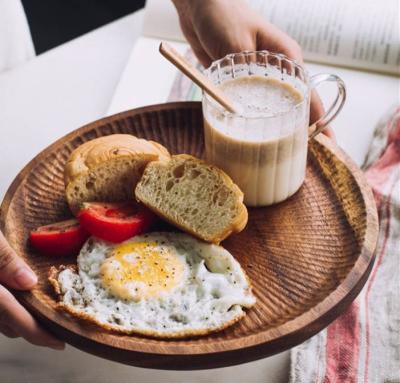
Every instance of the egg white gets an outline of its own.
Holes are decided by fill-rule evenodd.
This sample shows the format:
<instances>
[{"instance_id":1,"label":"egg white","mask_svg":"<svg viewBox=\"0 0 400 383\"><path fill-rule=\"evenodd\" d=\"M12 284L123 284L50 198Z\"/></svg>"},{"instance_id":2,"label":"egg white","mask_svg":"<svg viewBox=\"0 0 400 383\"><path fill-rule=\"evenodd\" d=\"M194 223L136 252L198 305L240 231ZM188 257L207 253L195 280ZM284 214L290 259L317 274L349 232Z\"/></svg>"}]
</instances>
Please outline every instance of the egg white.
<instances>
[{"instance_id":1,"label":"egg white","mask_svg":"<svg viewBox=\"0 0 400 383\"><path fill-rule=\"evenodd\" d=\"M153 233L137 236L125 242L149 242L173 248L175 255L185 264L181 280L174 288L155 297L133 301L115 296L103 286L100 271L101 265L111 254L116 245L91 237L85 244L78 257L78 271L68 268L58 273L54 280L60 294L61 306L72 314L92 321L105 328L125 333L137 333L161 337L177 337L204 334L224 328L234 323L245 315L243 307L248 308L256 303L248 280L240 265L228 251L220 246L201 242L185 233Z\"/></svg>"}]
</instances>

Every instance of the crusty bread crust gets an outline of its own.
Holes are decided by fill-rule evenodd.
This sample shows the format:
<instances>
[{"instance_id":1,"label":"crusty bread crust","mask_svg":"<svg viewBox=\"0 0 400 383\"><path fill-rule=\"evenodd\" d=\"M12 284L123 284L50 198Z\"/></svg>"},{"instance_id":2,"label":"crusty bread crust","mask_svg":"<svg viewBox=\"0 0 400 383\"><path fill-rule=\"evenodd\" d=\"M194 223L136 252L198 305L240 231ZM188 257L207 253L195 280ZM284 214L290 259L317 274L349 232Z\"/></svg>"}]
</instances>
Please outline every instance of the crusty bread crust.
<instances>
[{"instance_id":1,"label":"crusty bread crust","mask_svg":"<svg viewBox=\"0 0 400 383\"><path fill-rule=\"evenodd\" d=\"M166 160L170 157L168 150L160 144L153 141L138 138L132 135L126 134L113 134L88 141L81 145L72 152L65 166L64 179L66 185L71 182L80 175L88 172L97 165L113 159L126 156L130 157L142 154L146 154L153 155L155 159Z\"/></svg>"},{"instance_id":2,"label":"crusty bread crust","mask_svg":"<svg viewBox=\"0 0 400 383\"><path fill-rule=\"evenodd\" d=\"M146 330L138 328L130 330L122 329L117 325L108 324L101 322L94 316L80 311L69 305L62 302L62 295L59 283L58 282L58 276L60 272L66 269L77 270L77 265L68 265L66 266L62 265L57 269L56 267L52 266L49 271L48 279L58 297L59 301L56 307L67 312L73 316L85 321L93 323L106 330L128 335L137 334L160 339L173 339L186 338L198 336L202 336L217 332L229 327L236 323L246 315L246 313L243 309L235 317L221 325L222 326L211 327L207 329L189 330L174 332L162 332L154 330ZM250 281L246 273L242 270L248 281ZM249 288L251 291L251 286L249 282Z\"/></svg>"},{"instance_id":3,"label":"crusty bread crust","mask_svg":"<svg viewBox=\"0 0 400 383\"><path fill-rule=\"evenodd\" d=\"M235 219L222 232L218 233L211 237L206 237L166 215L162 211L152 204L139 192L140 184L144 177L139 182L135 190L135 195L137 200L142 203L164 220L186 232L187 232L200 239L211 243L218 244L232 233L236 233L242 231L245 227L248 221L248 212L246 207L243 203L243 193L240 189L224 171L215 166L209 164L193 156L186 154L172 155L170 160L178 158L189 161L195 161L202 165L206 166L216 173L222 178L224 183L229 189L233 191L237 198L238 203L239 213ZM160 164L168 164L164 161L153 161L151 166L157 166ZM145 175L150 166L150 163L146 167L143 174Z\"/></svg>"},{"instance_id":4,"label":"crusty bread crust","mask_svg":"<svg viewBox=\"0 0 400 383\"><path fill-rule=\"evenodd\" d=\"M164 215L164 213L144 200L139 199L139 203L140 202L151 210L165 221L187 233L188 233L201 240L212 243L218 245L225 239L233 233L237 233L243 230L247 223L248 217L247 210L241 213L236 220L232 222L232 224L219 234L212 237L205 237L188 227Z\"/></svg>"}]
</instances>

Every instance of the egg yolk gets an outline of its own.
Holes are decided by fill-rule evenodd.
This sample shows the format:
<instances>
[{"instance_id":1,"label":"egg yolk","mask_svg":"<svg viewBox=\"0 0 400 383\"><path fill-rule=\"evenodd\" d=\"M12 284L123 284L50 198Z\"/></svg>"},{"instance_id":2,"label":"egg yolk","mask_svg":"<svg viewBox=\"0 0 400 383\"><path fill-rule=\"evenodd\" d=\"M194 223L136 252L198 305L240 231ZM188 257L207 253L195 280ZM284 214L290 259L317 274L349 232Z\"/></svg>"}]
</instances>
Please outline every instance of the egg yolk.
<instances>
[{"instance_id":1,"label":"egg yolk","mask_svg":"<svg viewBox=\"0 0 400 383\"><path fill-rule=\"evenodd\" d=\"M112 294L123 299L138 301L142 299L155 298L175 288L181 280L184 272L184 265L171 248L160 245L154 242L133 242L124 244L115 247L111 256L104 261L100 268L102 285Z\"/></svg>"}]
</instances>

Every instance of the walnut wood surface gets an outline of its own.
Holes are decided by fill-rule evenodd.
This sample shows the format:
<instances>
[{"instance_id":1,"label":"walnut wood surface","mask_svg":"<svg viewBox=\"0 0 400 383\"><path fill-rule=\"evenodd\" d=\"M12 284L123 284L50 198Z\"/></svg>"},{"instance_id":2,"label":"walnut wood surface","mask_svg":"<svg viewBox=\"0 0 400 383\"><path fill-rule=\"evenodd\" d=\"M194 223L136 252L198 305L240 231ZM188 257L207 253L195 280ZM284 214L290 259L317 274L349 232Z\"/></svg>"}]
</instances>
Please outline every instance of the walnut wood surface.
<instances>
[{"instance_id":1,"label":"walnut wood surface","mask_svg":"<svg viewBox=\"0 0 400 383\"><path fill-rule=\"evenodd\" d=\"M360 170L338 147L324 136L311 141L305 183L298 193L285 202L271 207L249 209L249 224L243 232L230 238L222 243L240 262L250 277L258 301L243 320L227 330L208 336L181 340L163 341L137 336L124 336L105 331L71 317L55 309L56 300L47 281L47 273L50 266L75 261L71 259L55 259L35 254L27 244L27 237L30 230L40 225L51 223L70 216L64 197L63 166L72 150L87 140L114 133L129 133L160 142L173 153L188 153L201 157L203 153L202 117L200 103L172 103L141 108L115 115L92 123L73 132L54 143L32 160L20 173L9 188L1 207L1 228L17 252L29 263L40 278L38 286L31 292L14 292L19 300L47 327L66 342L93 354L128 364L152 368L175 369L198 369L226 366L250 361L280 352L298 344L315 334L341 314L358 293L366 281L373 264L378 229L376 209L372 194Z\"/></svg>"}]
</instances>

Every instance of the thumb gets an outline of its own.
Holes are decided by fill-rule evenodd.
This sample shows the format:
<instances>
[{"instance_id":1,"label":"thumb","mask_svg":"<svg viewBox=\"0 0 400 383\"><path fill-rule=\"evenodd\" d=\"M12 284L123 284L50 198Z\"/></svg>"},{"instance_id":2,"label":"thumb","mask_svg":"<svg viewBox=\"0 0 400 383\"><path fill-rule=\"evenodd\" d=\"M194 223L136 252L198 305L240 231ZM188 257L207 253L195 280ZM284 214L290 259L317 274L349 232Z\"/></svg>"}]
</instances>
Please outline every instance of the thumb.
<instances>
[{"instance_id":1,"label":"thumb","mask_svg":"<svg viewBox=\"0 0 400 383\"><path fill-rule=\"evenodd\" d=\"M25 263L20 257L18 257L5 238L0 230L0 283L4 284L12 288L22 290L27 290L33 287L37 282L37 278L33 271Z\"/></svg>"}]
</instances>

